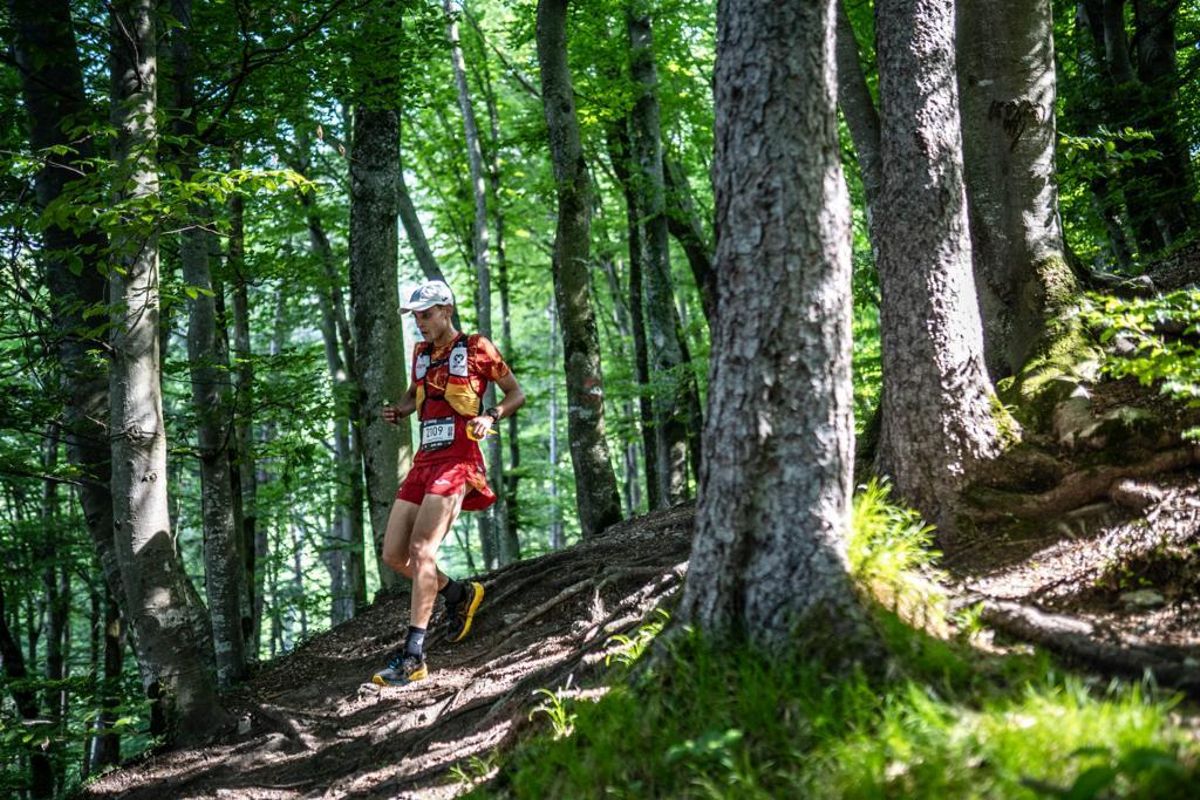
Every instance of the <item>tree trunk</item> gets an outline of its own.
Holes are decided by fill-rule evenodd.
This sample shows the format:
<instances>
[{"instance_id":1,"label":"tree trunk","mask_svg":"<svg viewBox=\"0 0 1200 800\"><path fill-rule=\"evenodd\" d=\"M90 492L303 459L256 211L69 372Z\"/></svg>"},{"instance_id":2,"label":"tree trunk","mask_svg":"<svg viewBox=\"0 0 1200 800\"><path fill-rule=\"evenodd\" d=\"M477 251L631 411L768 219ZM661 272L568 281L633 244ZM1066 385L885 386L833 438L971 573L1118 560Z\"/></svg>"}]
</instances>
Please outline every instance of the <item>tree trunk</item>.
<instances>
[{"instance_id":1,"label":"tree trunk","mask_svg":"<svg viewBox=\"0 0 1200 800\"><path fill-rule=\"evenodd\" d=\"M334 456L338 478L334 516L332 526L334 544L324 555L331 577L331 622L335 625L354 617L360 589L365 600L365 574L363 556L363 493L361 477L361 460L352 443L353 431L354 379L343 359L337 333L336 315L331 290L323 289L317 294L321 312L321 326L327 363L333 387L336 412L334 424ZM326 266L326 275L336 280L332 249L314 209L312 197L304 193L301 198L307 212L311 246Z\"/></svg>"},{"instance_id":2,"label":"tree trunk","mask_svg":"<svg viewBox=\"0 0 1200 800\"><path fill-rule=\"evenodd\" d=\"M39 708L36 694L33 690L19 687L27 677L26 661L19 645L11 633L7 621L3 583L0 581L0 664L18 713L35 734L35 740L29 745L30 773L30 795L34 798L50 798L54 796L54 775L52 761L41 746L42 739L36 734L53 735L44 729L49 721L40 719Z\"/></svg>"},{"instance_id":3,"label":"tree trunk","mask_svg":"<svg viewBox=\"0 0 1200 800\"><path fill-rule=\"evenodd\" d=\"M236 483L240 491L242 513L241 550L244 560L244 577L249 616L242 621L249 660L257 660L261 651L261 619L263 586L262 559L265 553L260 552L257 503L257 479L253 419L255 380L250 331L248 285L245 262L244 203L241 195L234 193L229 200L230 230L227 255L227 269L233 280L234 351L236 386L235 405ZM241 158L239 149L235 154L232 166L240 167Z\"/></svg>"},{"instance_id":4,"label":"tree trunk","mask_svg":"<svg viewBox=\"0 0 1200 800\"><path fill-rule=\"evenodd\" d=\"M710 330L714 327L717 312L716 293L716 275L712 262L712 248L704 228L697 215L690 187L682 165L663 153L663 172L665 184L665 198L668 230L683 249L688 260Z\"/></svg>"},{"instance_id":5,"label":"tree trunk","mask_svg":"<svg viewBox=\"0 0 1200 800\"><path fill-rule=\"evenodd\" d=\"M110 591L106 590L104 600L105 613L104 630L104 652L103 675L99 696L101 710L96 721L97 735L93 738L90 759L90 771L98 772L107 766L120 763L120 736L114 730L122 700L121 681L123 670L123 638L122 620L117 602Z\"/></svg>"},{"instance_id":6,"label":"tree trunk","mask_svg":"<svg viewBox=\"0 0 1200 800\"><path fill-rule=\"evenodd\" d=\"M645 307L651 366L656 377L654 399L656 461L659 501L664 507L687 500L688 378L679 333L680 324L675 304L670 265L659 107L651 21L647 13L627 5L626 18L630 42L631 69L636 98L630 117L633 155L638 167L633 181L641 223L646 296Z\"/></svg>"},{"instance_id":7,"label":"tree trunk","mask_svg":"<svg viewBox=\"0 0 1200 800\"><path fill-rule=\"evenodd\" d=\"M117 557L136 635L137 653L145 689L154 706L152 729L171 743L203 739L224 716L217 704L211 669L214 661L207 616L178 556L168 514L166 444L162 413L157 232L131 220L112 243L116 268L112 271L111 402L113 512ZM112 6L113 124L117 131L115 203L135 216L139 207L158 193L158 177L155 170L156 130L156 39L152 0L123 0Z\"/></svg>"},{"instance_id":8,"label":"tree trunk","mask_svg":"<svg viewBox=\"0 0 1200 800\"><path fill-rule=\"evenodd\" d=\"M1137 77L1142 86L1142 104L1141 125L1152 132L1158 157L1144 164L1134 164L1154 191L1155 220L1164 244L1169 246L1196 224L1196 189L1190 155L1190 143L1182 133L1178 111L1180 83L1176 68L1176 19L1181 3L1177 0L1134 0L1135 40L1137 44Z\"/></svg>"},{"instance_id":9,"label":"tree trunk","mask_svg":"<svg viewBox=\"0 0 1200 800\"><path fill-rule=\"evenodd\" d=\"M380 554L387 521L401 476L411 465L411 438L407 419L397 426L386 423L378 411L387 403L396 403L405 391L405 369L397 283L396 185L399 168L398 128L396 111L359 105L356 110L351 165L351 211L350 232L351 300L357 376L360 382L359 416L362 421L364 444L363 457L375 553ZM396 574L379 559L380 581L386 588L395 583Z\"/></svg>"},{"instance_id":10,"label":"tree trunk","mask_svg":"<svg viewBox=\"0 0 1200 800\"><path fill-rule=\"evenodd\" d=\"M118 597L124 596L113 541L112 498L110 488L111 457L106 426L109 410L107 368L88 351L103 351L106 345L96 333L85 333L95 327L83 314L106 302L104 273L100 259L108 243L101 232L93 229L81 233L52 224L44 226L38 259L45 271L54 330L58 331L57 354L62 374L70 378L70 391L65 393L63 430L69 461L80 470L79 482L84 520L102 567L106 583ZM47 161L35 178L36 201L40 210L56 200L73 181L87 178L94 153L91 136L73 142L62 127L65 120L88 120L82 74L67 1L9 0L13 31L13 57L20 69L24 103L30 118L30 148L38 153L55 146L70 145L77 155L63 154Z\"/></svg>"},{"instance_id":11,"label":"tree trunk","mask_svg":"<svg viewBox=\"0 0 1200 800\"><path fill-rule=\"evenodd\" d=\"M549 425L548 452L550 483L549 489L550 507L550 526L548 540L548 545L551 550L561 549L565 544L563 524L559 496L557 475L559 454L558 441L559 410L557 389L558 383L553 376L557 374L558 316L555 303L552 299L547 310L550 324L549 349L549 367L551 378L548 404L549 408Z\"/></svg>"},{"instance_id":12,"label":"tree trunk","mask_svg":"<svg viewBox=\"0 0 1200 800\"><path fill-rule=\"evenodd\" d=\"M846 0L836 0L836 48L838 87L838 103L851 135L863 185L869 226L874 215L882 185L882 169L880 159L880 125L879 116L866 81L861 62L857 38L845 6Z\"/></svg>"},{"instance_id":13,"label":"tree trunk","mask_svg":"<svg viewBox=\"0 0 1200 800\"><path fill-rule=\"evenodd\" d=\"M59 428L55 422L46 425L42 454L43 489L40 519L44 537L42 544L37 548L43 571L42 580L45 603L45 629L46 647L45 678L52 684L46 688L43 703L51 730L49 744L45 749L51 761L54 787L62 787L66 766L62 751L67 711L67 694L62 682L65 677L65 657L69 639L70 577L59 509L58 480L54 475L58 468Z\"/></svg>"},{"instance_id":14,"label":"tree trunk","mask_svg":"<svg viewBox=\"0 0 1200 800\"><path fill-rule=\"evenodd\" d=\"M246 657L241 614L244 570L239 543L241 533L235 526L230 468L230 394L228 356L219 332L210 262L211 216L203 205L193 203L188 209L193 221L182 234L180 257L185 285L190 287L187 344L194 413L196 417L201 480L201 500L204 537L205 587L215 652L218 684L224 688L245 677ZM192 34L191 0L171 0L171 14L181 25L170 32L175 101L181 115L173 122L174 134L182 139L177 151L180 180L191 181L197 160L196 113L189 38Z\"/></svg>"},{"instance_id":15,"label":"tree trunk","mask_svg":"<svg viewBox=\"0 0 1200 800\"><path fill-rule=\"evenodd\" d=\"M474 203L474 216L472 230L472 251L476 277L478 332L493 340L491 305L491 281L489 260L487 190L485 182L481 140L468 85L465 62L459 36L457 17L452 0L444 0L443 6L448 18L448 33L460 111L462 115L468 154L469 175ZM509 536L503 463L500 438L491 436L486 442L489 482L496 489L497 500L487 512L493 539L497 545L498 566L510 563L519 557L519 552L513 552L513 539ZM483 399L484 408L496 405L496 389L490 383Z\"/></svg>"},{"instance_id":16,"label":"tree trunk","mask_svg":"<svg viewBox=\"0 0 1200 800\"><path fill-rule=\"evenodd\" d=\"M617 358L624 362L628 362L628 353L625 344L632 336L631 316L627 305L623 300L625 293L613 259L605 258L603 264L613 308L613 319L618 335L616 339ZM641 499L638 470L638 443L627 437L621 437L627 442L623 449L624 467L624 491L625 513L628 518L634 516L640 507ZM632 424L638 420L632 399L626 399L622 406L623 418Z\"/></svg>"},{"instance_id":17,"label":"tree trunk","mask_svg":"<svg viewBox=\"0 0 1200 800\"><path fill-rule=\"evenodd\" d=\"M486 53L479 58L489 119L491 150L487 166L493 221L495 228L497 276L501 303L501 350L512 369L517 372L516 354L513 344L511 324L509 281L505 239L505 219L501 191L500 131L498 107L491 80ZM506 432L509 461L505 472L504 499L507 518L500 549L511 554L510 560L520 559L518 484L520 474L519 415L511 415L506 420Z\"/></svg>"},{"instance_id":18,"label":"tree trunk","mask_svg":"<svg viewBox=\"0 0 1200 800\"><path fill-rule=\"evenodd\" d=\"M944 542L954 535L954 497L975 463L998 453L997 406L984 368L981 326L972 276L955 71L953 3L948 0L878 0L876 11L882 116L883 195L879 216L879 266L883 371L882 418L879 469L892 477L900 494L940 528Z\"/></svg>"},{"instance_id":19,"label":"tree trunk","mask_svg":"<svg viewBox=\"0 0 1200 800\"><path fill-rule=\"evenodd\" d=\"M650 374L644 310L642 226L638 223L641 215L630 169L630 139L626 124L615 124L608 131L608 145L614 172L623 189L626 211L629 263L629 299L630 323L634 352L634 370L638 388L639 420L643 458L645 466L647 505L650 510L664 507L665 503L661 500L654 412L650 386Z\"/></svg>"},{"instance_id":20,"label":"tree trunk","mask_svg":"<svg viewBox=\"0 0 1200 800\"><path fill-rule=\"evenodd\" d=\"M744 639L779 652L800 645L830 659L869 657L854 591L848 578L845 539L852 486L853 431L850 374L851 323L849 203L841 170L835 99L834 18L831 0L796 0L768 5L722 2L718 9L714 183L717 213L718 319L713 343L704 458L695 535L680 616L720 638ZM751 69L761 80L747 83Z\"/></svg>"},{"instance_id":21,"label":"tree trunk","mask_svg":"<svg viewBox=\"0 0 1200 800\"><path fill-rule=\"evenodd\" d=\"M975 279L983 326L986 365L993 380L1017 373L1044 340L1053 337L1047 325L1077 295L1077 286L1066 260L1058 207L1055 162L1056 125L1055 120L1056 77L1050 0L1022 0L1002 6L982 0L961 0L957 5L958 77L961 88L962 139Z\"/></svg>"},{"instance_id":22,"label":"tree trunk","mask_svg":"<svg viewBox=\"0 0 1200 800\"><path fill-rule=\"evenodd\" d=\"M567 0L539 0L537 14L537 48L544 105L556 182L558 210L553 263L555 294L562 331L568 395L568 427L576 484L577 504L583 536L592 537L621 519L620 499L605 437L603 387L597 328L589 294L590 207L591 203L587 170L583 155L568 64L566 34Z\"/></svg>"}]
</instances>

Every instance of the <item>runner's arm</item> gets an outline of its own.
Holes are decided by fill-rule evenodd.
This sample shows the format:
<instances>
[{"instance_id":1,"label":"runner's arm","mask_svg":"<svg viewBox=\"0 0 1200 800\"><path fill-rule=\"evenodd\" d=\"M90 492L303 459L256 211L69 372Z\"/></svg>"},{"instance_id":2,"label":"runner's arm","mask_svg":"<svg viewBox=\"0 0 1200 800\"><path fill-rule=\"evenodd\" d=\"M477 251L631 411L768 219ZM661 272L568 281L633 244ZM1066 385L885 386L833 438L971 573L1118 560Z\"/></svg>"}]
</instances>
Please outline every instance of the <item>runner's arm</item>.
<instances>
[{"instance_id":1,"label":"runner's arm","mask_svg":"<svg viewBox=\"0 0 1200 800\"><path fill-rule=\"evenodd\" d=\"M402 418L411 414L415 411L416 405L416 383L411 383L404 395L398 403L387 405L382 409L382 416L384 420L395 425Z\"/></svg>"}]
</instances>

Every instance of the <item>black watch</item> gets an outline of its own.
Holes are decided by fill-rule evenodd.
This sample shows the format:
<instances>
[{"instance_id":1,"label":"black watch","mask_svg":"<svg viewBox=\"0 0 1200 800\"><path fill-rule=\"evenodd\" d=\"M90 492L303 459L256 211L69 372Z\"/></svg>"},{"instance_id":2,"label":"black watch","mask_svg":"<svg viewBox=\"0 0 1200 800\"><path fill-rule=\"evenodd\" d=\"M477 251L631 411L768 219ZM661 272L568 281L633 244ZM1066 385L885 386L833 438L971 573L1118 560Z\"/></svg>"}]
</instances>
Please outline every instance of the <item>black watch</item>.
<instances>
[{"instance_id":1,"label":"black watch","mask_svg":"<svg viewBox=\"0 0 1200 800\"><path fill-rule=\"evenodd\" d=\"M494 423L500 421L502 415L499 408L495 406L486 409L483 414L492 418Z\"/></svg>"}]
</instances>

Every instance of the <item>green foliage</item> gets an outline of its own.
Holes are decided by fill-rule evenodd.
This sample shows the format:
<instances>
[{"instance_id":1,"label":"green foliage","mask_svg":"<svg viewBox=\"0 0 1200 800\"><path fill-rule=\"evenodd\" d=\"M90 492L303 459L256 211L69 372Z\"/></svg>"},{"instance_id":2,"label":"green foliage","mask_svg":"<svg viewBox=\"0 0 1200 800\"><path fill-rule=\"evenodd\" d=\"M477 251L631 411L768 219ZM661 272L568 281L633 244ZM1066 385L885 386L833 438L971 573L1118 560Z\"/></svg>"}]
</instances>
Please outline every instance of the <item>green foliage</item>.
<instances>
[{"instance_id":1,"label":"green foliage","mask_svg":"<svg viewBox=\"0 0 1200 800\"><path fill-rule=\"evenodd\" d=\"M1126 299L1089 293L1081 302L1079 316L1085 324L1098 333L1100 342L1107 345L1102 371L1113 378L1134 377L1142 386L1158 386L1160 393L1192 407L1200 407L1200 321L1200 290L1180 290L1164 296ZM1188 435L1196 437L1200 430L1193 429Z\"/></svg>"},{"instance_id":2,"label":"green foliage","mask_svg":"<svg viewBox=\"0 0 1200 800\"><path fill-rule=\"evenodd\" d=\"M889 503L890 484L872 479L854 498L848 556L851 575L882 604L915 624L944 626L945 593L938 582L946 576L934 566L941 554L932 548L934 528L923 521L916 511Z\"/></svg>"},{"instance_id":3,"label":"green foliage","mask_svg":"<svg viewBox=\"0 0 1200 800\"><path fill-rule=\"evenodd\" d=\"M478 788L472 796L518 797L843 798L1182 797L1200 776L1200 746L1173 727L1168 716L1178 700L1142 684L1097 685L1054 669L1045 657L980 655L966 643L940 640L885 612L876 614L877 627L892 657L887 679L873 679L858 671L834 674L802 653L770 656L741 646L712 641L687 629L657 643L655 658L633 670L629 659L619 659L614 685L598 702L580 701L543 689L548 701L534 713L551 721L551 736L531 735L505 760L495 780ZM872 483L857 498L850 547L851 568L858 582L874 586L923 587L936 556L927 549L930 531L913 512L887 504L887 487ZM941 603L940 593L918 590L914 596L931 607ZM657 633L661 617L633 638L640 642Z\"/></svg>"}]
</instances>

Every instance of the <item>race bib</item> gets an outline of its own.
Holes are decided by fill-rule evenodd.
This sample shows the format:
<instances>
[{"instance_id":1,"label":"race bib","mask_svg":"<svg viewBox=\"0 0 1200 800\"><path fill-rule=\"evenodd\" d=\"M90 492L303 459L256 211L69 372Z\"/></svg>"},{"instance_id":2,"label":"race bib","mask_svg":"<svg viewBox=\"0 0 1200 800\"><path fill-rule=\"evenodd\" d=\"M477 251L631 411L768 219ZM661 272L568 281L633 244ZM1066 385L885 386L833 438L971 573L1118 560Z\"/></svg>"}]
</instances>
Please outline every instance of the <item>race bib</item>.
<instances>
[{"instance_id":1,"label":"race bib","mask_svg":"<svg viewBox=\"0 0 1200 800\"><path fill-rule=\"evenodd\" d=\"M454 416L427 419L421 422L421 439L420 450L425 451L435 451L448 447L453 443L455 436Z\"/></svg>"}]
</instances>

